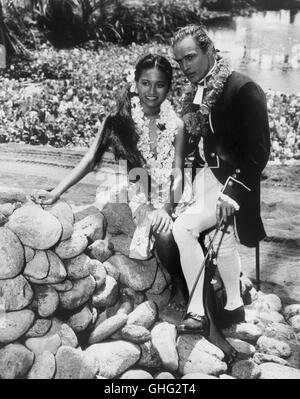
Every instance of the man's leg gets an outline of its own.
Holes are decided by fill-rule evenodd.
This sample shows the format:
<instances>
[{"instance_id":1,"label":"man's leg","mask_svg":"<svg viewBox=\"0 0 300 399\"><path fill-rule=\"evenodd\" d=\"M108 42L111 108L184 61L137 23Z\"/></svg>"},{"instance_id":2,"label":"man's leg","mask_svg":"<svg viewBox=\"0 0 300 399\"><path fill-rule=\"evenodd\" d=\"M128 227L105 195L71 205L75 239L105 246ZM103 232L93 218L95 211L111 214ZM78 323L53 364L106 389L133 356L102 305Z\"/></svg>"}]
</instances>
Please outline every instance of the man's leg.
<instances>
[{"instance_id":1,"label":"man's leg","mask_svg":"<svg viewBox=\"0 0 300 399\"><path fill-rule=\"evenodd\" d=\"M217 257L218 268L225 287L227 299L225 309L229 310L233 310L239 307L243 304L240 292L240 284L241 262L239 254L237 248L237 242L235 237L234 230L232 225L227 227L227 232L223 236L221 245L219 245L222 234L222 232L218 233L215 241L214 248L216 251L218 248L218 259Z\"/></svg>"},{"instance_id":2,"label":"man's leg","mask_svg":"<svg viewBox=\"0 0 300 399\"><path fill-rule=\"evenodd\" d=\"M188 288L190 294L194 285L200 268L204 260L204 256L202 248L198 241L199 235L202 232L216 224L216 202L218 198L221 185L216 179L210 169L203 169L197 175L193 183L193 195L195 200L175 221L173 227L173 234L179 249L182 269L185 276ZM203 296L204 276L204 269L200 277L192 298L188 311L204 316Z\"/></svg>"},{"instance_id":3,"label":"man's leg","mask_svg":"<svg viewBox=\"0 0 300 399\"><path fill-rule=\"evenodd\" d=\"M194 285L200 268L204 260L204 256L202 248L198 241L199 233L213 226L216 222L216 217L214 209L204 208L203 207L200 213L197 202L195 205L177 218L174 224L173 229L174 237L179 249L182 268L190 294ZM201 316L205 316L203 301L204 269L201 274L188 309L188 312L192 312Z\"/></svg>"}]
</instances>

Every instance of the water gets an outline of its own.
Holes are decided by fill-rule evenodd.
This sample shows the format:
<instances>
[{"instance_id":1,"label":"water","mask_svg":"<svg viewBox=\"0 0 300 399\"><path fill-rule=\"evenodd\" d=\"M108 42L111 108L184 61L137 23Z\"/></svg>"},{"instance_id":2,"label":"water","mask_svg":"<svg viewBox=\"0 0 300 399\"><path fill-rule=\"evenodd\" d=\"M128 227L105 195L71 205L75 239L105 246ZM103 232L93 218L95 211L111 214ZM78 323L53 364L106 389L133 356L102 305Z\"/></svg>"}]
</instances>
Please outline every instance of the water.
<instances>
[{"instance_id":1,"label":"water","mask_svg":"<svg viewBox=\"0 0 300 399\"><path fill-rule=\"evenodd\" d=\"M300 11L281 10L279 11L273 11L257 12L247 17L234 17L228 21L220 22L208 29L210 35L223 56L230 60L234 69L244 73L251 77L265 89L271 89L288 93L300 93Z\"/></svg>"}]
</instances>

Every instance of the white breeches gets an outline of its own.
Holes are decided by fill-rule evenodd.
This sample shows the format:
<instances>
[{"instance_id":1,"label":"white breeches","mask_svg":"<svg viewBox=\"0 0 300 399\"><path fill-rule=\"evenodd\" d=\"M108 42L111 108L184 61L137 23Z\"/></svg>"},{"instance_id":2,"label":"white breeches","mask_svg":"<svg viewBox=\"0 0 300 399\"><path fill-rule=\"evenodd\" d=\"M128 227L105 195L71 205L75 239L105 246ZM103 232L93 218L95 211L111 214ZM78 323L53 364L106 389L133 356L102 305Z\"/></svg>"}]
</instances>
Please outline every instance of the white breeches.
<instances>
[{"instance_id":1,"label":"white breeches","mask_svg":"<svg viewBox=\"0 0 300 399\"><path fill-rule=\"evenodd\" d=\"M197 175L194 182L193 195L194 200L190 206L181 214L177 218L173 226L173 234L179 249L182 268L185 276L189 292L191 292L197 275L204 259L203 251L198 241L199 234L204 231L216 225L216 205L222 185L215 177L209 168L203 168ZM214 245L215 252L218 248L218 266L220 274L225 286L227 297L226 309L232 310L242 305L242 300L240 296L239 280L241 269L240 258L237 249L237 241L235 236L233 227L229 225L228 233L224 234L220 248L219 247L222 232L218 232ZM196 288L188 310L204 316L203 299L204 270ZM206 245L209 241L209 237L206 237ZM214 232L210 233L211 239Z\"/></svg>"}]
</instances>

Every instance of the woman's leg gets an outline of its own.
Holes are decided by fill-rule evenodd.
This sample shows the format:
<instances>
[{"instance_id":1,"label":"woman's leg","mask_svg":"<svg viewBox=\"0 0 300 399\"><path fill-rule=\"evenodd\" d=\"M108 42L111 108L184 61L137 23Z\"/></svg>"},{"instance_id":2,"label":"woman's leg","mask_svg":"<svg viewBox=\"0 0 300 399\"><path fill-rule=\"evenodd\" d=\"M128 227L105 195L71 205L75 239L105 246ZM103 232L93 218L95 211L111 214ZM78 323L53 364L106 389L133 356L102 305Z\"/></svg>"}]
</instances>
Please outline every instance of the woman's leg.
<instances>
[{"instance_id":1,"label":"woman's leg","mask_svg":"<svg viewBox=\"0 0 300 399\"><path fill-rule=\"evenodd\" d=\"M188 291L185 280L182 270L180 262L180 256L178 248L176 244L172 233L152 233L154 234L157 252L159 258L164 267L166 268L170 275L172 279L172 289L170 303L175 306L180 308L184 307L187 303L188 299Z\"/></svg>"}]
</instances>

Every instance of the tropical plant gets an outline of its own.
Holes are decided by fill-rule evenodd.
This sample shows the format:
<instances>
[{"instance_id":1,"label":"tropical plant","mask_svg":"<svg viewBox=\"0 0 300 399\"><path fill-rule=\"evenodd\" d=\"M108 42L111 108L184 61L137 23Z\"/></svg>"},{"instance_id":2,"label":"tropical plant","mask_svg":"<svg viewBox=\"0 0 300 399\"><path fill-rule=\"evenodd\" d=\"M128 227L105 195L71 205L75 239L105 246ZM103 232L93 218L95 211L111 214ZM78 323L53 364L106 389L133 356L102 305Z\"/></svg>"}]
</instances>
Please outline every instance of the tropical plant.
<instances>
[{"instance_id":1,"label":"tropical plant","mask_svg":"<svg viewBox=\"0 0 300 399\"><path fill-rule=\"evenodd\" d=\"M90 4L88 0L49 0L46 2L39 1L35 10L38 26L38 27L45 32L47 38L55 47L66 47L75 45L88 39L86 23L87 22L86 15L88 15L90 11Z\"/></svg>"},{"instance_id":2,"label":"tropical plant","mask_svg":"<svg viewBox=\"0 0 300 399\"><path fill-rule=\"evenodd\" d=\"M129 44L133 42L140 43L146 42L153 38L165 40L171 36L175 29L188 23L200 22L203 15L202 0L161 0L157 1L107 0L94 1L90 0L47 0L43 7L39 6L38 19L40 28L45 30L48 38L57 48L82 43L91 39L96 39L100 42L111 42L123 44Z\"/></svg>"},{"instance_id":3,"label":"tropical plant","mask_svg":"<svg viewBox=\"0 0 300 399\"><path fill-rule=\"evenodd\" d=\"M26 40L21 41L19 38L22 34L22 31L27 31L27 28L25 26L25 22L21 20L14 4L13 1L7 1L5 4L5 14L4 12L4 8L1 0L0 1L0 41L5 47L8 60L12 57L16 55L21 56L30 57L30 53L24 44L26 44ZM13 14L15 18L10 18ZM7 19L7 13L10 17Z\"/></svg>"},{"instance_id":4,"label":"tropical plant","mask_svg":"<svg viewBox=\"0 0 300 399\"><path fill-rule=\"evenodd\" d=\"M58 48L72 47L90 40L94 40L98 43L111 42L126 45L132 43L144 43L154 39L161 41L166 41L178 27L191 23L202 22L205 10L202 6L203 0L138 0L27 0L27 6L25 10L25 19L23 10L15 7L12 0L6 0L8 12L10 16L9 23L18 37L27 37L32 40L34 36L31 31L25 32L35 24L51 43Z\"/></svg>"}]
</instances>

